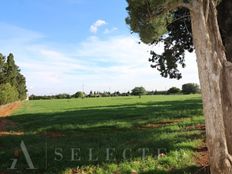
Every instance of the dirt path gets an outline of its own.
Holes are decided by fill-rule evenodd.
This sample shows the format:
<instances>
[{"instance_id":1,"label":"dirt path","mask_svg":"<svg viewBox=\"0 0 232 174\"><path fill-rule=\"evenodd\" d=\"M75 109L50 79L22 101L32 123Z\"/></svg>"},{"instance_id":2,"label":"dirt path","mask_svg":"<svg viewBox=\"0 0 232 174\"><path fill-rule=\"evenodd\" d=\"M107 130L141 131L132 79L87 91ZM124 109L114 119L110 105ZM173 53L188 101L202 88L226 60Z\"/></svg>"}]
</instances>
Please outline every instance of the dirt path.
<instances>
[{"instance_id":1,"label":"dirt path","mask_svg":"<svg viewBox=\"0 0 232 174\"><path fill-rule=\"evenodd\" d=\"M7 120L7 116L10 116L15 110L21 106L21 102L13 102L15 103L11 103L6 105L0 106L0 138L1 136L16 135L20 135L23 133L19 132L14 132L8 130L12 130L11 129L16 127L16 123L8 119Z\"/></svg>"},{"instance_id":2,"label":"dirt path","mask_svg":"<svg viewBox=\"0 0 232 174\"><path fill-rule=\"evenodd\" d=\"M200 145L196 151L196 153L194 157L194 159L196 163L199 167L199 170L195 173L198 174L210 174L209 163L209 159L208 148L207 148L205 140L204 140L201 145ZM201 130L203 135L205 136L206 132L205 131L205 125L203 124L199 124L192 127L188 127L188 129Z\"/></svg>"},{"instance_id":3,"label":"dirt path","mask_svg":"<svg viewBox=\"0 0 232 174\"><path fill-rule=\"evenodd\" d=\"M21 106L21 102L13 102L15 103L11 103L6 105L0 106L0 117L5 117L9 116L12 112Z\"/></svg>"}]
</instances>

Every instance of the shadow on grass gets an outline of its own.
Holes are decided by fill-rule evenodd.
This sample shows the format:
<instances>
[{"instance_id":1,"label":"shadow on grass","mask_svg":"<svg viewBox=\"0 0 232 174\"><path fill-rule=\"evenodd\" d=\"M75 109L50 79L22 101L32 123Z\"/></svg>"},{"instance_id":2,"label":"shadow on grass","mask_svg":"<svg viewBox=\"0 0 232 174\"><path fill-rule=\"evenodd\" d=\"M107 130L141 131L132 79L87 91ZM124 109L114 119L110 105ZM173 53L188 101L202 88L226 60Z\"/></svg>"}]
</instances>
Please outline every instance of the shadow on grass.
<instances>
[{"instance_id":1,"label":"shadow on grass","mask_svg":"<svg viewBox=\"0 0 232 174\"><path fill-rule=\"evenodd\" d=\"M20 150L20 144L22 140L25 142L31 157L35 164L39 169L35 171L31 171L28 173L60 173L68 168L74 168L78 166L98 165L102 165L109 162L117 164L124 162L123 153L125 149L131 149L129 159L133 159L142 158L141 148L149 148L148 156L156 157L161 148L167 153L171 151L177 151L181 149L189 151L195 150L194 144L189 143L203 138L201 132L197 131L191 131L187 132L182 131L182 127L173 121L173 124L167 125L162 125L159 127L141 128L142 125L146 125L147 123L176 120L179 119L180 122L202 114L202 104L200 99L191 99L193 100L174 101L139 103L131 105L123 105L100 107L92 107L71 111L55 113L48 113L26 114L9 117L8 119L17 124L14 130L26 133L20 136L7 136L1 137L0 147L1 147L0 153L1 157L0 161L1 169L9 168L13 162L9 160L15 158L19 158L17 168L28 168L23 154ZM115 161L107 160L107 148L113 148L113 156L116 158ZM190 170L194 171L196 167L189 167L192 169L187 169L183 168L176 171L174 170L168 173L180 174ZM78 152L82 160L76 161L72 160L73 151ZM93 158L98 158L98 161L89 161L89 151L91 147ZM156 174L167 173L163 171L151 171L142 174ZM19 173L27 173L27 171L16 171ZM53 136L48 135L52 132ZM7 170L8 174L11 171Z\"/></svg>"},{"instance_id":2,"label":"shadow on grass","mask_svg":"<svg viewBox=\"0 0 232 174\"><path fill-rule=\"evenodd\" d=\"M100 107L91 107L83 109L78 110L55 113L46 113L26 114L9 117L10 120L18 123L18 129L25 132L30 131L37 131L51 129L58 129L65 130L78 128L105 127L123 127L147 123L161 121L167 119L190 118L194 116L202 115L202 104L200 99L191 99L193 100L176 101L154 102L144 103L140 103L129 105L123 105Z\"/></svg>"}]
</instances>

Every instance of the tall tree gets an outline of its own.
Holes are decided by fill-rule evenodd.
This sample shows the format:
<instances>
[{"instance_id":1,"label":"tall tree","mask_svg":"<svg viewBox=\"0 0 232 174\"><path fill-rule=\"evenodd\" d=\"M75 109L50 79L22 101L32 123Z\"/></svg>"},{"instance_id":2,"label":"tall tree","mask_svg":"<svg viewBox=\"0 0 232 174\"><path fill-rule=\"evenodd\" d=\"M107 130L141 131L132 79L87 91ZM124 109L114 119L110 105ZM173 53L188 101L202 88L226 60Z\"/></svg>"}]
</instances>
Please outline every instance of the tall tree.
<instances>
[{"instance_id":1,"label":"tall tree","mask_svg":"<svg viewBox=\"0 0 232 174\"><path fill-rule=\"evenodd\" d=\"M16 78L17 85L16 87L19 95L19 99L22 100L26 99L27 95L26 80L24 76L20 73L19 72Z\"/></svg>"},{"instance_id":2,"label":"tall tree","mask_svg":"<svg viewBox=\"0 0 232 174\"><path fill-rule=\"evenodd\" d=\"M132 0L128 0L128 9L129 16L126 21L130 26L132 31L139 33L141 39L144 43L151 44L156 42L163 41L165 45L165 51L163 55L158 55L151 50L152 58L149 60L155 63L154 67L160 71L162 76L180 79L181 75L177 69L177 62L184 66L184 50L193 51L192 42L196 51L199 76L200 80L203 102L206 127L207 144L209 149L210 165L212 174L232 174L232 127L232 83L231 79L232 75L232 58L230 53L232 40L229 32L227 26L231 27L231 19L227 18L231 15L232 8L230 0L223 0L222 2L218 0ZM224 21L217 22L222 16L226 17ZM175 30L175 25L179 26L179 30ZM187 25L188 20L191 25ZM224 27L219 28L219 24ZM219 10L219 16L216 14ZM181 13L180 9L184 10ZM226 10L220 10L224 8ZM186 20L180 20L181 18Z\"/></svg>"},{"instance_id":3,"label":"tall tree","mask_svg":"<svg viewBox=\"0 0 232 174\"><path fill-rule=\"evenodd\" d=\"M18 99L22 100L26 99L27 93L26 84L26 80L24 76L20 73L20 69L19 68L16 64L14 59L14 55L11 53L7 56L6 65L6 82L11 84L11 85L17 89L18 93Z\"/></svg>"},{"instance_id":4,"label":"tall tree","mask_svg":"<svg viewBox=\"0 0 232 174\"><path fill-rule=\"evenodd\" d=\"M5 75L6 77L5 72L5 58L0 52L0 84L3 84L5 81Z\"/></svg>"},{"instance_id":5,"label":"tall tree","mask_svg":"<svg viewBox=\"0 0 232 174\"><path fill-rule=\"evenodd\" d=\"M16 101L17 99L18 101L18 93L16 87L14 87L8 83L4 84L1 84L0 87L0 105L5 104Z\"/></svg>"},{"instance_id":6,"label":"tall tree","mask_svg":"<svg viewBox=\"0 0 232 174\"><path fill-rule=\"evenodd\" d=\"M26 84L26 80L24 76L20 73L20 71L19 67L15 64L14 56L11 52L6 59L0 52L0 83L1 89L4 89L1 93L2 96L0 103L1 104L14 101L17 100L22 100L26 99L27 93ZM7 94L12 93L11 97ZM6 88L9 88L7 91Z\"/></svg>"},{"instance_id":7,"label":"tall tree","mask_svg":"<svg viewBox=\"0 0 232 174\"><path fill-rule=\"evenodd\" d=\"M146 94L146 91L144 87L135 87L134 89L133 87L131 94L134 95L141 97L141 96Z\"/></svg>"},{"instance_id":8,"label":"tall tree","mask_svg":"<svg viewBox=\"0 0 232 174\"><path fill-rule=\"evenodd\" d=\"M19 68L18 67L15 63L14 56L11 52L7 57L6 64L6 82L11 84L13 86L17 86L17 79L16 79L19 72Z\"/></svg>"}]
</instances>

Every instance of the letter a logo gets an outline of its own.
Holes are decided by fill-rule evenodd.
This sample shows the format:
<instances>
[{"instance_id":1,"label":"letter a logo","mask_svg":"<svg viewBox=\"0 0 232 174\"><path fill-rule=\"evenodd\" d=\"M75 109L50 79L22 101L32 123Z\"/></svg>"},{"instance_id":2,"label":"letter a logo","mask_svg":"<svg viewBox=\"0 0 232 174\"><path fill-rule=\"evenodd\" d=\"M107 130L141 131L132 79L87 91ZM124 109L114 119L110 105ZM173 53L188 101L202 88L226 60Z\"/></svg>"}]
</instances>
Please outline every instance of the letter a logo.
<instances>
[{"instance_id":1,"label":"letter a logo","mask_svg":"<svg viewBox=\"0 0 232 174\"><path fill-rule=\"evenodd\" d=\"M22 140L20 146L25 158L29 168L26 168L31 170L36 169L34 166L30 156L26 147L26 146ZM10 168L8 169L13 169L11 170L17 169L16 166L18 159L12 159L13 161Z\"/></svg>"}]
</instances>

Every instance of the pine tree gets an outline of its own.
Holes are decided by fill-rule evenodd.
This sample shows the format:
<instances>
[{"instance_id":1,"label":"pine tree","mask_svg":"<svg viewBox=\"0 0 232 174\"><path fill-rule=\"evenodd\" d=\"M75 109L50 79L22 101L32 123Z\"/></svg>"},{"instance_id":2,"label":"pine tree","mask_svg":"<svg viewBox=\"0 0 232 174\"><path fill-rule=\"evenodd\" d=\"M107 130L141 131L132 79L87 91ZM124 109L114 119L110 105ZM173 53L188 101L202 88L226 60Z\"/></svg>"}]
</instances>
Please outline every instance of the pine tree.
<instances>
[{"instance_id":1,"label":"pine tree","mask_svg":"<svg viewBox=\"0 0 232 174\"><path fill-rule=\"evenodd\" d=\"M6 83L10 83L11 85L16 87L17 85L17 79L16 79L19 72L19 68L18 67L15 63L14 57L12 53L11 53L7 56L6 69Z\"/></svg>"},{"instance_id":2,"label":"pine tree","mask_svg":"<svg viewBox=\"0 0 232 174\"><path fill-rule=\"evenodd\" d=\"M5 58L1 53L0 56L0 87L1 91L0 95L0 104L4 104L18 100L22 100L26 99L27 93L26 84L26 80L24 76L20 73L20 69L19 68L16 64L14 59L14 55L11 53L7 56L6 60Z\"/></svg>"},{"instance_id":3,"label":"pine tree","mask_svg":"<svg viewBox=\"0 0 232 174\"><path fill-rule=\"evenodd\" d=\"M19 95L19 99L22 100L26 99L27 95L26 82L26 80L24 76L20 73L19 72L16 78L17 84L17 88L16 86Z\"/></svg>"},{"instance_id":4,"label":"pine tree","mask_svg":"<svg viewBox=\"0 0 232 174\"><path fill-rule=\"evenodd\" d=\"M5 73L5 58L0 52L0 85L4 83L5 83L6 74Z\"/></svg>"}]
</instances>

